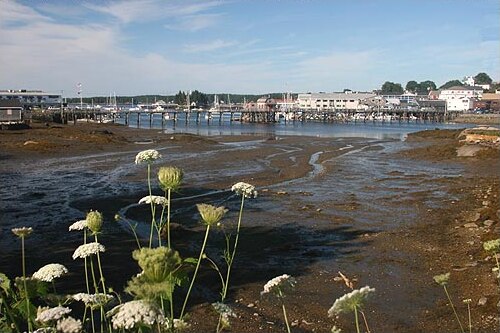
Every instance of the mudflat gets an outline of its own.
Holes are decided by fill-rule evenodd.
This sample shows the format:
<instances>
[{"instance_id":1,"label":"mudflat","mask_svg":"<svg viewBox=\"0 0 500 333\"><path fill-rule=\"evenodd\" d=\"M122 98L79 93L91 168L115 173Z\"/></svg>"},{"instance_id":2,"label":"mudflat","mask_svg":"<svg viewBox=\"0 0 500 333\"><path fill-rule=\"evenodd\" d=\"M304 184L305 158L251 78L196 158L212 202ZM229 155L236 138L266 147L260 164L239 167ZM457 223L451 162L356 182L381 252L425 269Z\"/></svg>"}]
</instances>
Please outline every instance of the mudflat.
<instances>
[{"instance_id":1,"label":"mudflat","mask_svg":"<svg viewBox=\"0 0 500 333\"><path fill-rule=\"evenodd\" d=\"M339 271L353 279L357 288L367 285L377 290L364 309L371 332L457 332L459 328L442 288L433 281L433 276L447 272L452 273L448 287L463 323L467 323L467 307L461 300L470 298L474 332L494 332L500 329L498 310L500 298L498 282L492 270L496 260L483 250L482 241L499 238L499 204L500 162L498 148L485 146L473 157L458 157L456 151L462 144L457 130L437 130L411 134L406 141L282 136L199 136L129 128L117 125L81 124L74 126L35 123L32 129L0 132L0 177L2 184L0 271L12 277L20 274L20 246L10 231L11 227L32 226L35 231L27 241L27 271L33 272L46 263L57 262L66 265L72 273L60 282L59 291L80 292L84 287L82 263L70 259L74 249L81 244L81 235L68 232L68 226L91 209L103 211L106 223L99 240L108 248L102 257L107 284L119 293L138 269L130 254L137 246L126 225L113 220L119 211L148 228L148 210L134 203L147 194L146 168L133 162L138 151L157 148L164 157L153 165L153 178L158 167L165 165L180 166L185 172L185 185L173 196L173 245L184 256L197 256L204 232L194 207L194 203L207 202L230 208L223 225L227 232L234 230L240 201L227 190L239 180L258 186L259 196L246 202L240 241L227 302L238 315L232 321L232 332L279 332L285 330L280 305L259 296L264 284L271 278L286 273L297 278L296 289L285 298L293 332L329 332L333 324L347 331L355 331L352 313L329 319L326 312L337 298L350 291L336 277ZM219 300L220 283L217 275L205 261L190 302L189 332L215 331L218 319L210 304ZM217 230L210 235L207 255L220 264L224 242L223 231ZM153 193L162 194L155 183Z\"/></svg>"}]
</instances>

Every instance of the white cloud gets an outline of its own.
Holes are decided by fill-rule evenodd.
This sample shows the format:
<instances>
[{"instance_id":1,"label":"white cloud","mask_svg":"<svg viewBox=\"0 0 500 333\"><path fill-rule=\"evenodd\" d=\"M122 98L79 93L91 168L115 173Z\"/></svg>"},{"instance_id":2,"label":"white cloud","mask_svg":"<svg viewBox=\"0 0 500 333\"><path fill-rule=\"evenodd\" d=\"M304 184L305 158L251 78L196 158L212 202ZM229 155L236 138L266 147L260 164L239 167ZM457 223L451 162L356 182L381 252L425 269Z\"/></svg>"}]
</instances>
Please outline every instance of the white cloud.
<instances>
[{"instance_id":1,"label":"white cloud","mask_svg":"<svg viewBox=\"0 0 500 333\"><path fill-rule=\"evenodd\" d=\"M185 44L183 47L184 51L187 52L191 53L206 52L218 50L223 48L227 48L236 45L236 42L230 41L226 41L219 39L216 40L204 43L190 44Z\"/></svg>"},{"instance_id":2,"label":"white cloud","mask_svg":"<svg viewBox=\"0 0 500 333\"><path fill-rule=\"evenodd\" d=\"M222 18L222 14L201 14L197 15L191 15L178 17L171 23L163 25L166 29L185 31L194 32L208 28L217 24L220 20Z\"/></svg>"},{"instance_id":3,"label":"white cloud","mask_svg":"<svg viewBox=\"0 0 500 333\"><path fill-rule=\"evenodd\" d=\"M0 2L0 23L2 24L16 22L22 22L45 21L51 21L48 17L42 15L30 7L24 6L13 1L9 0L4 0Z\"/></svg>"},{"instance_id":4,"label":"white cloud","mask_svg":"<svg viewBox=\"0 0 500 333\"><path fill-rule=\"evenodd\" d=\"M98 5L90 3L85 4L86 7L95 11L110 15L118 19L121 23L144 22L153 21L163 19L182 18L188 16L192 16L221 5L222 3L218 1L205 2L199 1L187 1L175 0L171 1L151 0L130 0L126 1L117 1L105 4Z\"/></svg>"}]
</instances>

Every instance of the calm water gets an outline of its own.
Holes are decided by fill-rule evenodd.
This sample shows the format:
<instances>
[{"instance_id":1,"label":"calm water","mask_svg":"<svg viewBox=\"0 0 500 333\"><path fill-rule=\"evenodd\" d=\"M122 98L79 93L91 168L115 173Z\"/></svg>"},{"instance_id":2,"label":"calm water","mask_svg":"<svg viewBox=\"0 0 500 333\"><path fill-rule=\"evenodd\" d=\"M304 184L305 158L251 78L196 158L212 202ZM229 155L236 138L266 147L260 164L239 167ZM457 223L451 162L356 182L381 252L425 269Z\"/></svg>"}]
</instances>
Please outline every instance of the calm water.
<instances>
[{"instance_id":1,"label":"calm water","mask_svg":"<svg viewBox=\"0 0 500 333\"><path fill-rule=\"evenodd\" d=\"M203 114L198 125L193 116L188 123L181 115L176 122L169 120L162 121L160 114L154 114L150 125L150 118L148 114L143 114L140 119L139 127L136 115L130 115L129 126L133 127L162 129L167 133L188 133L206 136L225 135L288 135L330 137L354 137L376 139L396 139L403 140L409 133L436 128L443 129L463 128L468 126L463 124L440 123L434 122L372 122L328 123L309 121L304 122L298 121L293 122L289 121L270 124L244 123L236 121L231 122L229 118L224 117L220 123L217 116L208 123ZM121 118L117 121L123 125L125 120Z\"/></svg>"}]
</instances>

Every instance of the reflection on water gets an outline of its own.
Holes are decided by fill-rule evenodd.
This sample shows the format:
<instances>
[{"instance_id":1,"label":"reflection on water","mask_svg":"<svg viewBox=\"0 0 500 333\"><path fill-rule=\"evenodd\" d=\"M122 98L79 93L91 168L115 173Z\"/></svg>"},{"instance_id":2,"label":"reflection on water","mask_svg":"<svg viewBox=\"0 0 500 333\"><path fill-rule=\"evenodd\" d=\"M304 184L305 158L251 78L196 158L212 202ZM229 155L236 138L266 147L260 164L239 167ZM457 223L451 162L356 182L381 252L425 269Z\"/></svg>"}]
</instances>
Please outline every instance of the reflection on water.
<instances>
[{"instance_id":1,"label":"reflection on water","mask_svg":"<svg viewBox=\"0 0 500 333\"><path fill-rule=\"evenodd\" d=\"M461 128L467 127L469 125L431 122L399 122L395 121L389 122L367 122L333 123L292 121L267 124L233 122L224 118L221 122L214 120L209 123L203 119L198 123L191 118L188 122L180 115L177 121L169 120L162 121L161 114L153 114L151 125L149 114L142 114L139 124L140 128L151 128L162 129L167 133L188 133L206 136L229 135L288 135L330 137L353 137L379 139L394 139L403 140L408 133L424 130L440 128L440 129ZM129 120L129 126L138 127L137 117L134 113ZM126 121L122 118L117 121L122 124Z\"/></svg>"}]
</instances>

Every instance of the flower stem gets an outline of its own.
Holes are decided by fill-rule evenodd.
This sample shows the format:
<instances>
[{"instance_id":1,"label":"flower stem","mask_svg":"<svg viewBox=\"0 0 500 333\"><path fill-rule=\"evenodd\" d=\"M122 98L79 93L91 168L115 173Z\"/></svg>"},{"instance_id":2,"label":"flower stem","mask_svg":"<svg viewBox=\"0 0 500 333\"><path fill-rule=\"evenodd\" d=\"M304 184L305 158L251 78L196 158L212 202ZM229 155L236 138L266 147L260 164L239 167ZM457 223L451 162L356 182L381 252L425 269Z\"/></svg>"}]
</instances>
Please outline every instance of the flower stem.
<instances>
[{"instance_id":1,"label":"flower stem","mask_svg":"<svg viewBox=\"0 0 500 333\"><path fill-rule=\"evenodd\" d=\"M148 188L150 200L151 213L152 217L151 224L150 232L149 247L150 249L152 246L153 230L155 222L155 209L153 201L151 199L152 194L151 183L151 165L149 162L147 165L147 176Z\"/></svg>"},{"instance_id":2,"label":"flower stem","mask_svg":"<svg viewBox=\"0 0 500 333\"><path fill-rule=\"evenodd\" d=\"M443 287L444 289L451 306L453 310L455 316L457 320L460 327L462 333L465 333L464 329L456 311L455 307L447 290L446 285L443 285Z\"/></svg>"},{"instance_id":3,"label":"flower stem","mask_svg":"<svg viewBox=\"0 0 500 333\"><path fill-rule=\"evenodd\" d=\"M282 300L282 309L284 317L285 323L287 328L287 332L289 333L291 332L289 324L286 310L285 305L283 299Z\"/></svg>"},{"instance_id":4,"label":"flower stem","mask_svg":"<svg viewBox=\"0 0 500 333\"><path fill-rule=\"evenodd\" d=\"M355 321L356 329L357 333L360 333L359 321L358 314L357 306L354 307Z\"/></svg>"},{"instance_id":5,"label":"flower stem","mask_svg":"<svg viewBox=\"0 0 500 333\"><path fill-rule=\"evenodd\" d=\"M97 254L98 265L100 276L101 281L103 289L103 293L106 294L107 294L106 288L105 285L105 281L102 269L102 265L101 264L99 251L98 250L96 256ZM98 243L98 238L96 233L95 236L95 242Z\"/></svg>"},{"instance_id":6,"label":"flower stem","mask_svg":"<svg viewBox=\"0 0 500 333\"><path fill-rule=\"evenodd\" d=\"M85 256L84 261L85 277L87 293L90 294L90 289L89 284L88 273L87 260L87 256L86 258ZM84 232L84 244L87 244L87 232L85 227Z\"/></svg>"},{"instance_id":7,"label":"flower stem","mask_svg":"<svg viewBox=\"0 0 500 333\"><path fill-rule=\"evenodd\" d=\"M180 315L180 318L182 321L184 313L190 294L191 291L195 281L197 273L199 269L202 258L207 241L209 233L210 227L210 225L207 225L205 235L200 253L198 260L193 277L191 282L186 296L183 305Z\"/></svg>"},{"instance_id":8,"label":"flower stem","mask_svg":"<svg viewBox=\"0 0 500 333\"><path fill-rule=\"evenodd\" d=\"M227 291L229 283L231 269L234 259L235 256L238 243L241 225L243 211L244 203L244 195L242 195L241 198L241 202L238 221L237 229L234 246L228 264L228 268L226 278L222 295L222 301L223 303L227 295Z\"/></svg>"},{"instance_id":9,"label":"flower stem","mask_svg":"<svg viewBox=\"0 0 500 333\"><path fill-rule=\"evenodd\" d=\"M170 187L167 191L167 246L170 250L171 247L170 232L170 224L171 206L171 190Z\"/></svg>"},{"instance_id":10,"label":"flower stem","mask_svg":"<svg viewBox=\"0 0 500 333\"><path fill-rule=\"evenodd\" d=\"M24 236L21 236L22 258L22 262L23 282L26 301L27 319L29 332L33 331L32 330L32 324L31 322L29 297L27 288L26 277L25 253Z\"/></svg>"}]
</instances>

